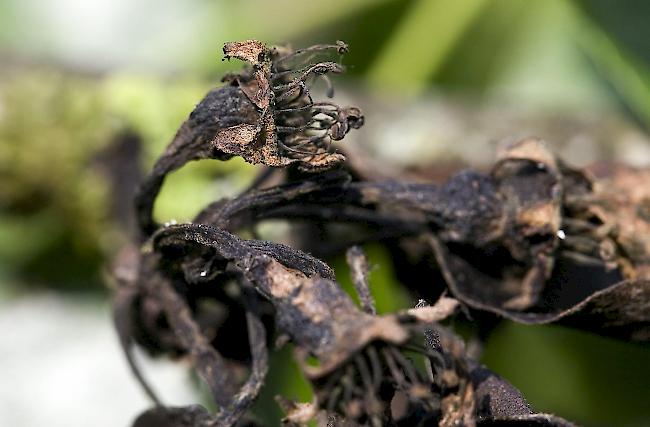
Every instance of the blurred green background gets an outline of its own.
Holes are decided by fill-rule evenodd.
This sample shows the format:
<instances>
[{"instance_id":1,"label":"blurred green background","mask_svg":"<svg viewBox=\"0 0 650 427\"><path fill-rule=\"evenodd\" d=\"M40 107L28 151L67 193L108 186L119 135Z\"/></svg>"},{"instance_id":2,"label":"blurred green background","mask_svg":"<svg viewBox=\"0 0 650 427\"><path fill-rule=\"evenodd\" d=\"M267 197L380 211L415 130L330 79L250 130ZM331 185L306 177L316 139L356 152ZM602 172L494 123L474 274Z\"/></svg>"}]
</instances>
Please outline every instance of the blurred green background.
<instances>
[{"instance_id":1,"label":"blurred green background","mask_svg":"<svg viewBox=\"0 0 650 427\"><path fill-rule=\"evenodd\" d=\"M367 127L345 144L358 144L381 158L401 149L400 162L425 167L439 160L476 164L490 164L494 146L504 139L535 132L576 163L610 158L650 167L650 2L593 0L382 0L307 2L285 0L212 2L204 0L0 0L0 310L45 293L53 298L94 307L108 326L108 291L103 279L108 261L128 238L130 186L141 168L147 170L198 101L226 71L240 65L221 61L221 44L230 40L256 38L271 44L291 42L295 47L344 39L351 47L344 60L349 73L336 78L341 97L365 109ZM554 327L526 327L503 323L489 343L483 361L522 390L537 411L552 412L585 425L650 426L650 349ZM155 209L159 219L188 219L208 202L243 189L256 169L236 161L194 163L171 176ZM271 397L280 392L306 400L310 392L284 353L277 356L258 413L264 417L278 414ZM403 308L413 302L393 276L390 258L378 247L368 247L371 259L377 266L372 283L381 311ZM120 385L83 382L83 374L72 395L97 415L107 403L84 401L82 390ZM0 425L19 419L25 425L38 425L35 418L7 415L9 408L0 406ZM5 340L3 349L19 360L18 341ZM337 273L344 281L346 266L337 261ZM66 418L60 407L44 413ZM43 364L48 362L47 349L23 349L44 352ZM116 348L114 364L123 363ZM125 421L135 416L127 407ZM12 393L7 382L0 392ZM15 381L32 381L27 374ZM58 369L76 369L73 363Z\"/></svg>"}]
</instances>

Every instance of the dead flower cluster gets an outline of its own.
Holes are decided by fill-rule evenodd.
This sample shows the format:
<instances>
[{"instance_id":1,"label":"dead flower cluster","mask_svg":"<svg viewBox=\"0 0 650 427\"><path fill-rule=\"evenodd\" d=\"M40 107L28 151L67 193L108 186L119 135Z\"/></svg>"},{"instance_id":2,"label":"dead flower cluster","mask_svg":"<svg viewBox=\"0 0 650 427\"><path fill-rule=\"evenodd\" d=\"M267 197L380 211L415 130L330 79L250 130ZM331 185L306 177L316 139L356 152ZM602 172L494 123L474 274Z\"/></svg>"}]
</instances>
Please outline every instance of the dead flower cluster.
<instances>
[{"instance_id":1,"label":"dead flower cluster","mask_svg":"<svg viewBox=\"0 0 650 427\"><path fill-rule=\"evenodd\" d=\"M319 79L331 88L328 75L344 71L340 63L322 58L341 56L349 49L343 42L304 49L272 48L253 40L225 44L224 56L246 62L244 71L224 77L225 86L210 91L189 116L141 186L135 202L140 235L118 258L114 272L119 284L115 300L116 325L131 368L155 405L136 420L134 426L202 426L265 425L247 412L266 382L269 349L291 342L298 362L314 389L314 402L295 402L279 395L286 425L301 426L314 421L324 426L509 425L567 426L572 424L553 415L534 413L518 390L475 361L482 338L500 317L528 324L554 322L626 340L650 341L650 185L650 172L610 165L596 165L590 170L577 170L560 161L537 139L525 140L505 150L489 173L462 171L441 185L363 180L330 145L364 123L360 109L313 101L310 86ZM269 167L247 191L237 197L211 203L189 224L159 225L152 217L153 206L166 175L194 159L226 160L234 156ZM209 388L218 410L211 414L202 406L168 407L160 401L134 363L131 350L136 343L151 354L186 358ZM359 244L372 241L385 245L393 256L396 268L411 278L403 283L429 300L395 313L377 314L367 277L369 265ZM304 225L294 247L241 236L255 236L255 225L270 218ZM345 252L360 303L358 307L337 282L331 268L320 259ZM453 316L464 316L478 323L481 334L469 345L438 322ZM271 175L282 184L268 186ZM303 235L316 229L317 237Z\"/></svg>"}]
</instances>

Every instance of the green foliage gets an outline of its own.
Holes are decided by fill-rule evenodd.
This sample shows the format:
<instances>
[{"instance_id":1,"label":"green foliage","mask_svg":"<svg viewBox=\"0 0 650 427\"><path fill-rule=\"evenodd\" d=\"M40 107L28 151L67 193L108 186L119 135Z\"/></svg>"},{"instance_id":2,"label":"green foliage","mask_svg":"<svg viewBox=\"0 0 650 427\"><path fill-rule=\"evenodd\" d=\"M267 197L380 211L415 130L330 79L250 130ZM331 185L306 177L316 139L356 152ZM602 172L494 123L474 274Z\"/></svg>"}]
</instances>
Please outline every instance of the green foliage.
<instances>
[{"instance_id":1,"label":"green foliage","mask_svg":"<svg viewBox=\"0 0 650 427\"><path fill-rule=\"evenodd\" d=\"M496 372L508 379L525 395L535 410L559 413L583 425L606 425L629 426L643 425L650 417L650 409L646 403L650 398L647 382L650 372L647 361L650 356L650 349L568 329L551 326L526 326L509 323L501 326L490 339L482 361Z\"/></svg>"},{"instance_id":2,"label":"green foliage","mask_svg":"<svg viewBox=\"0 0 650 427\"><path fill-rule=\"evenodd\" d=\"M377 312L381 314L388 313L409 308L418 302L413 300L405 289L396 278L390 256L385 248L379 245L374 244L368 245L364 248L371 270L369 276L372 294L375 300ZM351 280L351 276L349 267L343 257L339 257L331 264L336 274L337 282L341 284L345 290L355 301L359 302Z\"/></svg>"},{"instance_id":3,"label":"green foliage","mask_svg":"<svg viewBox=\"0 0 650 427\"><path fill-rule=\"evenodd\" d=\"M48 286L84 289L99 289L102 266L123 242L123 230L118 227L110 212L112 197L108 179L101 167L106 148L121 131L131 128L142 137L144 148L143 167L150 168L155 157L171 139L179 125L210 86L186 79L167 83L159 78L117 74L100 79L80 75L72 76L51 70L31 70L26 72L8 72L0 85L0 211L0 275L6 283L15 281ZM222 163L216 162L195 165L172 179L155 213L162 218L191 218L204 203L220 195L231 194L244 186L251 170L238 161ZM228 176L224 181L215 180L218 176Z\"/></svg>"},{"instance_id":4,"label":"green foliage","mask_svg":"<svg viewBox=\"0 0 650 427\"><path fill-rule=\"evenodd\" d=\"M6 270L24 270L27 276L45 281L81 266L85 274L92 265L96 269L100 247L105 238L105 223L108 210L106 188L97 172L89 167L94 155L108 139L114 126L95 89L95 83L87 79L70 80L55 72L42 71L11 77L0 86L0 98L4 109L0 123L0 198L2 202L0 214L0 255ZM54 266L41 267L38 261L61 260L66 258L60 251L68 252L79 259L79 265L65 263L51 271ZM62 277L81 279L73 270Z\"/></svg>"}]
</instances>

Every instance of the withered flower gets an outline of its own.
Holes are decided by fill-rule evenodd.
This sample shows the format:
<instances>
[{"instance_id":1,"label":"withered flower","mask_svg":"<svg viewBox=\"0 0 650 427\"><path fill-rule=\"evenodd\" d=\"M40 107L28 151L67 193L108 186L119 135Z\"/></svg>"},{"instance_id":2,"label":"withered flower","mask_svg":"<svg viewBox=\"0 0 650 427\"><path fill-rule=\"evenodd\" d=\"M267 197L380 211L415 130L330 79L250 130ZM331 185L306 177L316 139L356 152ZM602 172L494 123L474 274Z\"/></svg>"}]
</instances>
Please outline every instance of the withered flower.
<instances>
[{"instance_id":1,"label":"withered flower","mask_svg":"<svg viewBox=\"0 0 650 427\"><path fill-rule=\"evenodd\" d=\"M270 48L255 39L239 42L226 43L223 49L225 59L235 58L244 61L247 66L243 71L224 77L225 86L210 91L181 126L176 135L141 186L136 199L140 228L147 236L157 227L152 217L153 202L167 174L181 167L189 161L207 158L225 160L238 155L250 163L276 167L295 165L306 171L323 171L344 161L344 156L334 151L330 142L342 140L349 131L363 126L364 118L358 107L342 107L330 102L314 102L310 90L315 79L320 78L328 84L328 96L334 96L327 74L344 72L344 67L337 62L327 61L315 62L314 57L332 51L341 55L348 51L343 41L332 45L319 45L295 51L288 48Z\"/></svg>"},{"instance_id":2,"label":"withered flower","mask_svg":"<svg viewBox=\"0 0 650 427\"><path fill-rule=\"evenodd\" d=\"M241 156L252 163L263 163L269 166L286 166L295 162L307 170L324 170L343 160L342 155L330 152L330 140L342 140L349 130L363 125L363 116L357 107L341 107L329 102L314 102L309 89L310 81L320 77L329 85L328 96L333 97L333 90L327 75L331 73L340 73L344 71L343 65L333 61L312 62L312 57L319 53L333 50L341 55L347 52L347 45L341 42L334 45L319 45L295 51L285 48L268 48L258 41L250 40L242 42L226 43L223 50L226 59L235 58L248 62L250 68L238 74L228 76L223 80L239 88L258 109L260 116L256 123L235 126L217 135L216 146L227 153ZM255 143L263 147L254 147Z\"/></svg>"},{"instance_id":3,"label":"withered flower","mask_svg":"<svg viewBox=\"0 0 650 427\"><path fill-rule=\"evenodd\" d=\"M462 313L488 331L497 315L527 324L556 322L630 340L650 341L650 219L650 190L642 184L650 180L649 172L601 165L590 172L573 169L554 156L540 140L532 138L508 147L488 174L464 170L440 185L356 180L345 170L325 171L343 160L329 145L364 123L359 109L312 101L311 82L344 70L338 62L315 60L325 53L345 54L347 47L343 42L304 49L272 48L253 40L225 44L224 56L247 62L244 71L224 77L225 86L210 92L195 108L141 187L136 202L140 231L137 241L119 256L115 273L119 285L115 302L115 322L132 371L156 405L137 419L134 426L212 426L257 425L248 412L265 383L273 328L279 343L291 342L303 373L314 389L314 402L294 402L278 396L288 426L302 426L315 420L322 426L511 425L567 426L572 424L554 415L535 414L515 387L477 363L461 339L438 322ZM295 167L303 172L272 188L259 188L259 182L237 197L219 200L205 207L191 223L159 227L152 218L152 207L166 174L195 159L227 159L233 156L272 167ZM368 278L369 265L357 243L379 241L399 256L405 247L426 261L419 290L434 296L432 306L421 300L415 308L377 315ZM200 406L165 407L140 373L131 353L135 343L152 354L187 359L208 387L217 409L213 415ZM316 225L322 245L310 245L310 236L295 247L238 236L239 231L253 229L258 222L276 218ZM328 255L345 252L360 307L343 290L329 265L307 252ZM346 233L333 237L328 228L331 223L346 224Z\"/></svg>"}]
</instances>

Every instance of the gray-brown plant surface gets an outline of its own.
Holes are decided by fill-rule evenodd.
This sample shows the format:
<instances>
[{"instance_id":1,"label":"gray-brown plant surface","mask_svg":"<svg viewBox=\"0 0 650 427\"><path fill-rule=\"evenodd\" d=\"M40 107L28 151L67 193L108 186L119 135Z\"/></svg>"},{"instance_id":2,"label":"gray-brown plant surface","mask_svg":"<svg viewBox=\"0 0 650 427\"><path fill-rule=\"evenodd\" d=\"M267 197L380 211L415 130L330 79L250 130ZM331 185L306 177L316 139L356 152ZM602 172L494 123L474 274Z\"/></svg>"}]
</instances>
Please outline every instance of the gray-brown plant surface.
<instances>
[{"instance_id":1,"label":"gray-brown plant surface","mask_svg":"<svg viewBox=\"0 0 650 427\"><path fill-rule=\"evenodd\" d=\"M482 339L500 317L524 323L559 323L622 339L643 342L650 341L650 172L601 163L588 170L574 169L554 156L540 139L531 138L507 148L489 172L462 171L440 184L363 180L331 144L365 123L360 108L313 101L310 89L316 79L324 80L331 90L328 74L343 72L343 65L327 58L342 56L349 48L342 42L303 49L271 48L256 40L225 44L224 56L246 62L244 71L224 77L225 86L210 91L189 116L141 186L135 201L139 233L116 261L115 321L132 371L156 405L134 421L134 426L198 426L273 425L277 420L256 420L249 410L265 383L273 337L279 344L292 342L297 362L314 390L313 402L296 402L278 395L286 425L301 426L314 421L321 425L439 425L443 426L504 425L568 426L572 423L552 415L534 413L518 390L475 360ZM268 168L243 195L210 203L190 224L159 225L152 217L153 206L166 175L194 159L227 160L235 155ZM213 414L201 406L167 407L139 371L131 352L135 344L152 354L187 359L209 389L217 409ZM395 257L395 267L406 274L415 270L409 259L430 259L427 272L418 271L420 291L431 299L394 313L377 314L368 278L369 263L359 245L370 241L385 245ZM246 237L255 234L255 225L269 218L314 225L321 231L318 239L293 239L297 247ZM337 283L333 270L320 258L345 253L360 306ZM477 323L482 333L468 346L441 322L459 315ZM268 187L269 175L281 176L282 183ZM334 224L347 227L343 237L332 229ZM350 163L363 166L364 158Z\"/></svg>"}]
</instances>

